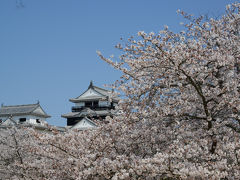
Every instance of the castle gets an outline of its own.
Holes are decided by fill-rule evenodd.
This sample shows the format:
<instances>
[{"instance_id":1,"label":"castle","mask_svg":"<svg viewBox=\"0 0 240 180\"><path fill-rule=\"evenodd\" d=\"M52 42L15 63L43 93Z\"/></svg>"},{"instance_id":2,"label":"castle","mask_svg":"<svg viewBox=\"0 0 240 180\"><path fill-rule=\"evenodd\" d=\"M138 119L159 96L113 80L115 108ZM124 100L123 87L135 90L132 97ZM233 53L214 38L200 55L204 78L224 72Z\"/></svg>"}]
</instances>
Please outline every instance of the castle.
<instances>
[{"instance_id":1,"label":"castle","mask_svg":"<svg viewBox=\"0 0 240 180\"><path fill-rule=\"evenodd\" d=\"M88 89L79 96L75 98L71 98L69 101L75 104L72 108L70 113L64 114L60 116L67 119L67 128L74 129L85 130L83 129L93 128L97 127L101 122L103 122L106 116L112 116L116 113L115 108L119 101L119 98L115 96L112 97L112 92L110 91L93 85L93 82L91 81ZM0 127L7 127L15 125L27 126L42 127L43 129L48 126L46 119L51 117L44 111L39 102L35 104L16 105L10 106L6 106L2 105L0 109ZM63 129L59 127L59 129Z\"/></svg>"}]
</instances>

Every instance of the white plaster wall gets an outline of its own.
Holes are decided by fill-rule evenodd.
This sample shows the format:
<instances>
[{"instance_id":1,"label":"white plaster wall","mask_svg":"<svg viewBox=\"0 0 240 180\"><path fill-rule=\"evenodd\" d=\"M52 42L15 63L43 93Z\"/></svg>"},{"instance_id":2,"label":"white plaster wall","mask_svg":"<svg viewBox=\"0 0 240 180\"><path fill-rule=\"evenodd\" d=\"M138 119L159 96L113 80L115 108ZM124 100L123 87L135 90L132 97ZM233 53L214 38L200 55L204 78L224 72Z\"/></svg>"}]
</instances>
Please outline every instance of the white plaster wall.
<instances>
[{"instance_id":1,"label":"white plaster wall","mask_svg":"<svg viewBox=\"0 0 240 180\"><path fill-rule=\"evenodd\" d=\"M32 115L26 115L24 116L13 116L12 118L15 122L19 123L19 119L22 118L26 118L26 121L23 123L28 123L38 125L36 124L40 125L44 125L46 122L46 118L34 116ZM6 117L0 117L0 120L1 118L3 122L4 121L10 117L8 116ZM39 119L40 123L38 123L37 124L36 119Z\"/></svg>"},{"instance_id":2,"label":"white plaster wall","mask_svg":"<svg viewBox=\"0 0 240 180\"><path fill-rule=\"evenodd\" d=\"M80 103L75 103L75 106L82 106L80 107L85 106L85 103L83 102L78 102Z\"/></svg>"},{"instance_id":3,"label":"white plaster wall","mask_svg":"<svg viewBox=\"0 0 240 180\"><path fill-rule=\"evenodd\" d=\"M111 104L107 101L99 101L99 105L100 107L103 106L109 106Z\"/></svg>"}]
</instances>

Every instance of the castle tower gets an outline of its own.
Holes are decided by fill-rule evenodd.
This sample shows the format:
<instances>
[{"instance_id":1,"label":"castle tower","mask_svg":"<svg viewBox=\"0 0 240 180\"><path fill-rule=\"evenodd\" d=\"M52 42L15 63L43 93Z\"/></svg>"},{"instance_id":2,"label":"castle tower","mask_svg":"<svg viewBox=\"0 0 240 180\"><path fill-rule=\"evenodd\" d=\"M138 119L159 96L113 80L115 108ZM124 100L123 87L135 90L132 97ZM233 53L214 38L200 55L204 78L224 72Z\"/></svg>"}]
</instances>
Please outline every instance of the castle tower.
<instances>
[{"instance_id":1,"label":"castle tower","mask_svg":"<svg viewBox=\"0 0 240 180\"><path fill-rule=\"evenodd\" d=\"M110 99L111 93L111 91L104 89L98 87L93 85L92 80L89 85L88 89L79 96L75 98L70 99L69 101L75 103L75 104L72 108L72 112L63 115L61 116L67 119L67 126L70 126L71 128L82 129L94 127L98 126L97 125L93 120L102 121L107 116L111 116L113 115L113 111L119 100L118 96Z\"/></svg>"}]
</instances>

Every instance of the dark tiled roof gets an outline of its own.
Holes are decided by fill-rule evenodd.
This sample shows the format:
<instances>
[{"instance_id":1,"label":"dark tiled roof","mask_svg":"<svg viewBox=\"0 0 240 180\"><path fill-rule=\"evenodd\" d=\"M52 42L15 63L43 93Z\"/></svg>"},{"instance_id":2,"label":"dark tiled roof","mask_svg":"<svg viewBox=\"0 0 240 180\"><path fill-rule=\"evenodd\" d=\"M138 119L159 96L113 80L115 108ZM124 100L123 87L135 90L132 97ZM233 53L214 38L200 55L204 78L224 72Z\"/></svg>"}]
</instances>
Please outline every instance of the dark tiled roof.
<instances>
[{"instance_id":1,"label":"dark tiled roof","mask_svg":"<svg viewBox=\"0 0 240 180\"><path fill-rule=\"evenodd\" d=\"M92 82L91 82L87 90L79 96L75 98L70 99L71 102L85 101L92 100L97 100L101 99L104 100L108 100L109 96L110 98L111 92L111 91L95 86L94 86ZM99 94L99 96L93 95L94 96L85 97L81 97L84 93L88 91L89 89L93 89L95 91ZM112 100L116 102L118 102L120 99L117 97L113 97Z\"/></svg>"},{"instance_id":2,"label":"dark tiled roof","mask_svg":"<svg viewBox=\"0 0 240 180\"><path fill-rule=\"evenodd\" d=\"M27 105L23 105L7 106L2 106L0 110L0 114L16 114L25 113L29 113L36 109L38 106L38 104L31 104Z\"/></svg>"},{"instance_id":3,"label":"dark tiled roof","mask_svg":"<svg viewBox=\"0 0 240 180\"><path fill-rule=\"evenodd\" d=\"M73 117L77 117L75 116L81 113L78 112L72 112L65 114L61 115L62 117L66 118Z\"/></svg>"},{"instance_id":4,"label":"dark tiled roof","mask_svg":"<svg viewBox=\"0 0 240 180\"><path fill-rule=\"evenodd\" d=\"M35 104L31 104L21 105L5 106L1 105L3 106L0 108L0 116L13 115L17 115L30 114L39 107L42 109L39 103ZM46 117L51 117L44 112L44 115L42 114L39 115Z\"/></svg>"},{"instance_id":5,"label":"dark tiled roof","mask_svg":"<svg viewBox=\"0 0 240 180\"><path fill-rule=\"evenodd\" d=\"M88 108L84 109L83 111L79 112L71 112L67 114L62 115L62 117L66 118L77 117L95 116L104 116L111 115L113 114L111 110L97 110L95 111Z\"/></svg>"}]
</instances>

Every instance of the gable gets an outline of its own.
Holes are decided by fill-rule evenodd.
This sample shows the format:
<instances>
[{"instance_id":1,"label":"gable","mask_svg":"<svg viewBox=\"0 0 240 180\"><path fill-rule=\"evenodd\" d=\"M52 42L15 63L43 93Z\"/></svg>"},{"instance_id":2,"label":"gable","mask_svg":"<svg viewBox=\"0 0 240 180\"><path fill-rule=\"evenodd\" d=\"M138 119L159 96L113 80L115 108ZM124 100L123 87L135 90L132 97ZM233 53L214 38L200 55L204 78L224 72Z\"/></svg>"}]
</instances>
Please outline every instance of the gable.
<instances>
[{"instance_id":1,"label":"gable","mask_svg":"<svg viewBox=\"0 0 240 180\"><path fill-rule=\"evenodd\" d=\"M38 115L44 116L47 115L40 106L36 108L32 113Z\"/></svg>"},{"instance_id":2,"label":"gable","mask_svg":"<svg viewBox=\"0 0 240 180\"><path fill-rule=\"evenodd\" d=\"M92 96L96 97L96 96L100 97L104 97L104 96L93 89L89 88L91 89L89 89L80 96L77 98L83 98L94 97Z\"/></svg>"},{"instance_id":3,"label":"gable","mask_svg":"<svg viewBox=\"0 0 240 180\"><path fill-rule=\"evenodd\" d=\"M86 118L83 118L83 119L72 127L72 129L85 129L97 127L97 125L91 121Z\"/></svg>"},{"instance_id":4,"label":"gable","mask_svg":"<svg viewBox=\"0 0 240 180\"><path fill-rule=\"evenodd\" d=\"M9 118L3 122L2 125L16 125L17 123L13 120Z\"/></svg>"}]
</instances>

